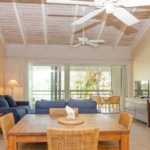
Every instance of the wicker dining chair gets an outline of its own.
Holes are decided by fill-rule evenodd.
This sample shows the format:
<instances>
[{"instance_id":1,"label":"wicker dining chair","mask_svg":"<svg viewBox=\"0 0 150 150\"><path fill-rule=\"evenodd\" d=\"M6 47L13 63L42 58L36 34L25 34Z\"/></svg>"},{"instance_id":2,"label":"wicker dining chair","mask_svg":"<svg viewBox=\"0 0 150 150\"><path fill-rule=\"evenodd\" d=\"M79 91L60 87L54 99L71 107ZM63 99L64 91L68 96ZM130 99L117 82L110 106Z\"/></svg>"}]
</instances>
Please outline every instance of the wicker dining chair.
<instances>
[{"instance_id":1,"label":"wicker dining chair","mask_svg":"<svg viewBox=\"0 0 150 150\"><path fill-rule=\"evenodd\" d=\"M65 108L50 108L49 110L49 114L52 115L52 114L65 115L66 113ZM71 109L75 110L75 115L78 115L78 108L73 108Z\"/></svg>"},{"instance_id":2,"label":"wicker dining chair","mask_svg":"<svg viewBox=\"0 0 150 150\"><path fill-rule=\"evenodd\" d=\"M52 128L47 128L47 134L48 150L97 150L98 146L98 140L100 128L98 127L88 127L90 128L76 129L70 129Z\"/></svg>"},{"instance_id":3,"label":"wicker dining chair","mask_svg":"<svg viewBox=\"0 0 150 150\"><path fill-rule=\"evenodd\" d=\"M119 116L118 124L122 125L123 126L129 130L130 132L131 128L133 119L133 116L132 115L125 112L120 112L120 118ZM98 148L99 146L98 150L120 150L119 147L119 141L99 141L99 145Z\"/></svg>"},{"instance_id":4,"label":"wicker dining chair","mask_svg":"<svg viewBox=\"0 0 150 150\"><path fill-rule=\"evenodd\" d=\"M120 96L111 96L109 99L109 105L113 105L111 106L114 107L114 105L118 105L120 111Z\"/></svg>"},{"instance_id":5,"label":"wicker dining chair","mask_svg":"<svg viewBox=\"0 0 150 150\"><path fill-rule=\"evenodd\" d=\"M93 100L94 96L91 94L89 94L89 98Z\"/></svg>"},{"instance_id":6,"label":"wicker dining chair","mask_svg":"<svg viewBox=\"0 0 150 150\"><path fill-rule=\"evenodd\" d=\"M93 100L96 101L98 108L101 109L102 102L102 98L99 96L95 96L94 95Z\"/></svg>"},{"instance_id":7,"label":"wicker dining chair","mask_svg":"<svg viewBox=\"0 0 150 150\"><path fill-rule=\"evenodd\" d=\"M9 114L2 116L0 122L1 120L1 127L2 131L5 144L6 148L7 150L8 148L8 142L7 138L8 140L7 133L15 124L14 118L12 113L9 113Z\"/></svg>"},{"instance_id":8,"label":"wicker dining chair","mask_svg":"<svg viewBox=\"0 0 150 150\"><path fill-rule=\"evenodd\" d=\"M7 150L8 150L8 138L7 134L10 129L15 125L14 116L13 118L13 113L9 113L9 114L2 116L0 120L1 126L2 131L5 145L6 149ZM26 149L31 150L46 150L47 146L46 148L46 143L22 143L18 145L18 149L21 150L28 150Z\"/></svg>"}]
</instances>

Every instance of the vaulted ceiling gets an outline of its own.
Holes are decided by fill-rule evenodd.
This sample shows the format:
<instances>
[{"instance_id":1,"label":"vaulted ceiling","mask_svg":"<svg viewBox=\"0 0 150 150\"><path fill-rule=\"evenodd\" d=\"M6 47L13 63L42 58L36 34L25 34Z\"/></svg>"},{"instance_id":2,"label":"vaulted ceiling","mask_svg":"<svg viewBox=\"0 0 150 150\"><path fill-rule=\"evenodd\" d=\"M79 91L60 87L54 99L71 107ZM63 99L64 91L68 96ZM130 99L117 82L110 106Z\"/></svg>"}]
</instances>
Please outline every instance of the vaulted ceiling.
<instances>
[{"instance_id":1,"label":"vaulted ceiling","mask_svg":"<svg viewBox=\"0 0 150 150\"><path fill-rule=\"evenodd\" d=\"M70 25L76 20L83 16L82 7L84 6L72 5L49 4L44 1L46 0L0 0L0 36L3 43L6 48L8 44L24 44L25 48L29 45L44 45L48 48L48 45L68 45L72 46L78 43L77 37L82 37L83 25L74 26ZM127 10L140 20L138 23L131 26L127 26L111 14L106 14L104 10L104 12L89 20L85 22L85 37L93 40L96 39L101 39L105 40L105 44L100 45L107 46L111 46L113 51L118 46L128 46L132 50L136 45L139 41L150 25L150 6L146 7L130 8L124 8ZM89 6L85 6L85 15L96 9L95 7Z\"/></svg>"}]
</instances>

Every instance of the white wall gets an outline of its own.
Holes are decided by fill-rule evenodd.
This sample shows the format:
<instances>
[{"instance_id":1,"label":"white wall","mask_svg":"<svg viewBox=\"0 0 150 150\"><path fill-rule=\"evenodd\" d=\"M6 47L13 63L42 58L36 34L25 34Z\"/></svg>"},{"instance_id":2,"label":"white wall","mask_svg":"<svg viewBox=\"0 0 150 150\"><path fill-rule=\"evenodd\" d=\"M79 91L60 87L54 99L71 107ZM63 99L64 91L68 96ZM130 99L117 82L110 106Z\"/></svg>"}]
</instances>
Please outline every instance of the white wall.
<instances>
[{"instance_id":1,"label":"white wall","mask_svg":"<svg viewBox=\"0 0 150 150\"><path fill-rule=\"evenodd\" d=\"M0 38L0 95L3 95L5 90L4 91L5 87L5 62L6 52L3 44Z\"/></svg>"},{"instance_id":2,"label":"white wall","mask_svg":"<svg viewBox=\"0 0 150 150\"><path fill-rule=\"evenodd\" d=\"M21 58L41 58L55 60L63 60L65 63L74 60L78 60L82 63L84 60L97 61L101 60L104 61L127 61L131 59L131 54L128 47L117 47L119 48L115 51L113 51L112 52L111 47L101 46L100 48L94 50L93 48L85 46L82 46L78 48L75 48L71 50L70 51L69 46L61 45L53 45L49 46L48 50L45 50L45 46L41 45L32 45L28 46L28 49L25 49L24 45L12 45L12 44L7 46L7 52L6 56L8 57Z\"/></svg>"},{"instance_id":3,"label":"white wall","mask_svg":"<svg viewBox=\"0 0 150 150\"><path fill-rule=\"evenodd\" d=\"M133 72L133 81L138 80L149 80L150 83L150 26L149 28L146 33L145 33L143 37L138 44L134 49L132 53L132 57L133 63L132 62Z\"/></svg>"}]
</instances>

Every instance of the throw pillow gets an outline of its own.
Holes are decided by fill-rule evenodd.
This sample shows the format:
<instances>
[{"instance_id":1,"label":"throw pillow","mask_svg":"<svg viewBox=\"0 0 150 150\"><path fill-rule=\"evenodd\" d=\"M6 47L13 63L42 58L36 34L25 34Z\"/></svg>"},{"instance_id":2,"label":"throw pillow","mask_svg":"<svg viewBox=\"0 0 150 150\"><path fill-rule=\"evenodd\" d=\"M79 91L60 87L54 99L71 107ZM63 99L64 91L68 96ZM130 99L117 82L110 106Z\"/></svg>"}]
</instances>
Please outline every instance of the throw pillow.
<instances>
[{"instance_id":1,"label":"throw pillow","mask_svg":"<svg viewBox=\"0 0 150 150\"><path fill-rule=\"evenodd\" d=\"M8 109L9 105L6 100L3 96L0 96L0 107L7 107Z\"/></svg>"},{"instance_id":2,"label":"throw pillow","mask_svg":"<svg viewBox=\"0 0 150 150\"><path fill-rule=\"evenodd\" d=\"M10 107L16 107L17 105L13 98L9 95L5 95L5 98L8 103Z\"/></svg>"}]
</instances>

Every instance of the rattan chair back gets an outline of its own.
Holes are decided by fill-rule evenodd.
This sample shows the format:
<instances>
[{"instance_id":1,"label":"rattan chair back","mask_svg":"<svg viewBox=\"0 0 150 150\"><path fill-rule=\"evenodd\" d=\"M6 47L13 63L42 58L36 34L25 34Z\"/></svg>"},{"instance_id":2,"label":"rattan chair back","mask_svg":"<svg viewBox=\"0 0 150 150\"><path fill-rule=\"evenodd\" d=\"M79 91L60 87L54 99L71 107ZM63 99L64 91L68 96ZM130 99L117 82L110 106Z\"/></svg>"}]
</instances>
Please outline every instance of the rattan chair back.
<instances>
[{"instance_id":1,"label":"rattan chair back","mask_svg":"<svg viewBox=\"0 0 150 150\"><path fill-rule=\"evenodd\" d=\"M133 117L132 115L125 112L120 112L120 116L118 122L120 124L129 130L130 130L132 125Z\"/></svg>"},{"instance_id":2,"label":"rattan chair back","mask_svg":"<svg viewBox=\"0 0 150 150\"><path fill-rule=\"evenodd\" d=\"M89 127L91 128L75 129L69 129L51 128L47 128L47 134L48 150L97 150L98 146L98 142L99 132L100 131L99 127Z\"/></svg>"},{"instance_id":3,"label":"rattan chair back","mask_svg":"<svg viewBox=\"0 0 150 150\"><path fill-rule=\"evenodd\" d=\"M120 96L111 96L109 99L110 104L120 104Z\"/></svg>"},{"instance_id":4,"label":"rattan chair back","mask_svg":"<svg viewBox=\"0 0 150 150\"><path fill-rule=\"evenodd\" d=\"M49 109L49 113L50 115L54 114L65 115L66 113L65 108L51 108ZM75 110L75 114L78 115L78 108L73 108L71 109Z\"/></svg>"},{"instance_id":5,"label":"rattan chair back","mask_svg":"<svg viewBox=\"0 0 150 150\"><path fill-rule=\"evenodd\" d=\"M89 94L89 98L93 100L94 98L95 97L91 94Z\"/></svg>"},{"instance_id":6,"label":"rattan chair back","mask_svg":"<svg viewBox=\"0 0 150 150\"><path fill-rule=\"evenodd\" d=\"M3 135L6 148L7 150L8 148L8 142L7 138L8 140L7 134L10 129L15 125L14 116L13 118L13 113L9 113L9 114L2 116L0 120L1 124L1 127Z\"/></svg>"},{"instance_id":7,"label":"rattan chair back","mask_svg":"<svg viewBox=\"0 0 150 150\"><path fill-rule=\"evenodd\" d=\"M98 103L96 104L101 104L102 102L101 97L97 96L94 96L93 100L94 100Z\"/></svg>"},{"instance_id":8,"label":"rattan chair back","mask_svg":"<svg viewBox=\"0 0 150 150\"><path fill-rule=\"evenodd\" d=\"M133 116L125 112L120 112L120 116L118 122L120 124L129 130L131 129L132 122L133 120ZM119 141L100 141L99 144L99 150L119 150L120 149L119 146Z\"/></svg>"}]
</instances>

